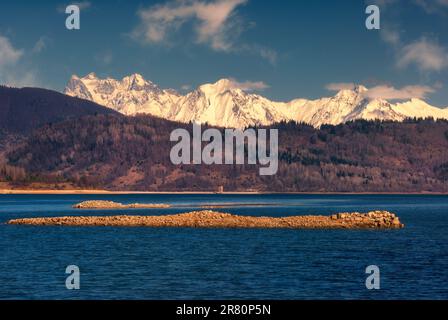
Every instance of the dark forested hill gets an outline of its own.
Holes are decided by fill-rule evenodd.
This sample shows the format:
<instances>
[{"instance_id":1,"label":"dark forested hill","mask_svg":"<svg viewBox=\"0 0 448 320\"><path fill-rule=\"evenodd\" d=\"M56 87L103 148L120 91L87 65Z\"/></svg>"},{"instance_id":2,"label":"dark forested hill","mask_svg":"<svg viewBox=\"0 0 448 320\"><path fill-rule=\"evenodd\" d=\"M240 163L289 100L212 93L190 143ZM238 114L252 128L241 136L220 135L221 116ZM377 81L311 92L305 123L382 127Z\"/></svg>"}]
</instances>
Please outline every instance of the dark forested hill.
<instances>
[{"instance_id":1,"label":"dark forested hill","mask_svg":"<svg viewBox=\"0 0 448 320\"><path fill-rule=\"evenodd\" d=\"M85 115L100 114L111 114L116 112L109 109L89 101L71 97L54 91L37 88L12 88L0 86L0 134L7 132L12 133L26 134L43 125L52 122L56 122L71 118L77 118Z\"/></svg>"},{"instance_id":2,"label":"dark forested hill","mask_svg":"<svg viewBox=\"0 0 448 320\"><path fill-rule=\"evenodd\" d=\"M69 181L76 186L102 188L117 190L173 191L192 190L212 191L223 185L225 191L328 192L448 192L448 121L419 120L400 123L389 122L385 123L360 121L337 126L325 126L318 130L309 126L290 123L275 126L279 131L279 170L276 176L259 176L257 165L219 165L207 166L186 165L176 166L171 164L169 155L172 144L168 138L172 130L179 127L191 129L189 126L147 116L133 117L123 117L112 115L96 115L45 126L35 131L26 141L10 150L7 155L8 165L23 171L18 180L23 182L38 181Z\"/></svg>"}]
</instances>

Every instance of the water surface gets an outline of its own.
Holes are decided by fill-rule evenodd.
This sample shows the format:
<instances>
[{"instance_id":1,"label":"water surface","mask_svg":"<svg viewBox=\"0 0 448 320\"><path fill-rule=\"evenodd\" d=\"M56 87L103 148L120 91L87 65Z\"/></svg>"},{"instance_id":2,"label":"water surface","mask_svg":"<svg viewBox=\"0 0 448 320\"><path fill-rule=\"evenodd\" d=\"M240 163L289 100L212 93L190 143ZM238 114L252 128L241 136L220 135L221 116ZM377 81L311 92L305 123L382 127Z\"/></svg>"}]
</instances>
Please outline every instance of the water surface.
<instances>
[{"instance_id":1,"label":"water surface","mask_svg":"<svg viewBox=\"0 0 448 320\"><path fill-rule=\"evenodd\" d=\"M0 195L0 299L448 299L448 196L397 195ZM6 220L17 218L74 215L105 215L126 214L149 215L178 213L195 210L207 205L227 205L219 210L240 215L273 216L302 215L375 210L388 210L398 214L405 227L401 230L363 231L341 230L211 229L172 229L92 227L50 227L5 225ZM175 207L169 209L115 210L76 210L71 208L72 204L91 199L110 200L125 203L169 203ZM379 265L381 272L381 290L371 291L365 288L365 268L369 265ZM70 291L65 288L65 268L69 265L78 265L81 271L81 290Z\"/></svg>"}]
</instances>

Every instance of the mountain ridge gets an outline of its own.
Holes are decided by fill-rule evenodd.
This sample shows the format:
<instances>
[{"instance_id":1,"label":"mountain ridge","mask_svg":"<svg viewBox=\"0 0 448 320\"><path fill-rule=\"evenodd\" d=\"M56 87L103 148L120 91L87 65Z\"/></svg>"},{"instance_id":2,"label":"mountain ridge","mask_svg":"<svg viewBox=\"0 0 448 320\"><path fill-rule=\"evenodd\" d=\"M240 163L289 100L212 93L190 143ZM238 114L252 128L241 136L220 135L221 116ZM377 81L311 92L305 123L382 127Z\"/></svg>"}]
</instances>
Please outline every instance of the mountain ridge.
<instances>
[{"instance_id":1,"label":"mountain ridge","mask_svg":"<svg viewBox=\"0 0 448 320\"><path fill-rule=\"evenodd\" d=\"M214 83L203 84L194 90L183 95L172 89L162 89L157 85L136 73L118 80L112 78L100 79L93 72L84 77L72 76L63 93L95 102L129 116L140 114L147 114L173 121L185 123L194 122L204 124L242 129L251 126L261 126L270 125L284 121L292 121L309 124L317 128L325 124L336 125L357 119L402 121L408 118L423 118L448 119L448 108L444 109L432 106L420 99L415 98L402 102L392 103L384 99L371 99L366 97L367 88L359 85L351 89L342 90L332 97L328 97L312 100L299 98L286 102L272 101L260 95L244 90L242 85L231 79L221 79Z\"/></svg>"},{"instance_id":2,"label":"mountain ridge","mask_svg":"<svg viewBox=\"0 0 448 320\"><path fill-rule=\"evenodd\" d=\"M76 97L70 97L59 92L45 89L35 88L16 88L0 86L0 130L12 133L25 134L45 124L62 121L71 118L77 118L85 115L104 114L110 114L119 113L91 101L80 99Z\"/></svg>"}]
</instances>

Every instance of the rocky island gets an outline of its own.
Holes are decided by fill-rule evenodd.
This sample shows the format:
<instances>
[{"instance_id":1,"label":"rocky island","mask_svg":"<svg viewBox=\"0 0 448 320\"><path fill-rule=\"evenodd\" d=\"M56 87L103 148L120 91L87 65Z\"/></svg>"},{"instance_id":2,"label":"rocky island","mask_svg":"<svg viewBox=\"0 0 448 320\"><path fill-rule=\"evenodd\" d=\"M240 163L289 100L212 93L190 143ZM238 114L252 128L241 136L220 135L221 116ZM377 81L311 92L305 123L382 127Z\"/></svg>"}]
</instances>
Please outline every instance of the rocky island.
<instances>
[{"instance_id":1,"label":"rocky island","mask_svg":"<svg viewBox=\"0 0 448 320\"><path fill-rule=\"evenodd\" d=\"M171 206L167 204L141 204L137 203L131 204L124 204L111 201L97 200L92 200L88 201L85 201L74 205L73 208L80 209L140 209L163 208L168 208Z\"/></svg>"},{"instance_id":2,"label":"rocky island","mask_svg":"<svg viewBox=\"0 0 448 320\"><path fill-rule=\"evenodd\" d=\"M173 215L155 216L133 216L123 215L119 216L63 217L33 218L17 219L8 221L8 224L15 225L63 226L105 226L128 227L158 227L181 228L267 228L290 229L399 229L405 227L396 215L386 211L377 211L366 213L342 213L329 216L301 216L279 217L265 217L243 216L205 210Z\"/></svg>"}]
</instances>

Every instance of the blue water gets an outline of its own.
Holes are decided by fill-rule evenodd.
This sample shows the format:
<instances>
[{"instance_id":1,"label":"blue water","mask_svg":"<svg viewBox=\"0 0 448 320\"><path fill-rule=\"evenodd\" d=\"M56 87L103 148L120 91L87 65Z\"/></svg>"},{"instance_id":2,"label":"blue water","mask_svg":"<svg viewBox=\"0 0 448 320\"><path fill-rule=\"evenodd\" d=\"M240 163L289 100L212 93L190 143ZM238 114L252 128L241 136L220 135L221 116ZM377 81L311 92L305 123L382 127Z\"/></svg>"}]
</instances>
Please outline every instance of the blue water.
<instances>
[{"instance_id":1,"label":"blue water","mask_svg":"<svg viewBox=\"0 0 448 320\"><path fill-rule=\"evenodd\" d=\"M351 195L115 195L111 196L97 195L0 195L0 299L448 299L448 196ZM278 216L312 214L329 214L348 211L388 210L397 213L406 227L401 230L378 231L318 230L158 229L146 228L42 227L5 225L6 221L14 218L69 215L162 214L191 211L201 206L222 203L237 203L232 207L219 210L236 214ZM165 209L110 211L82 211L71 209L71 205L89 199L104 199L127 203L171 203L175 208ZM78 265L81 272L81 290L67 290L65 286L65 268L69 265ZM365 286L365 267L376 264L380 269L381 290L367 290Z\"/></svg>"}]
</instances>

